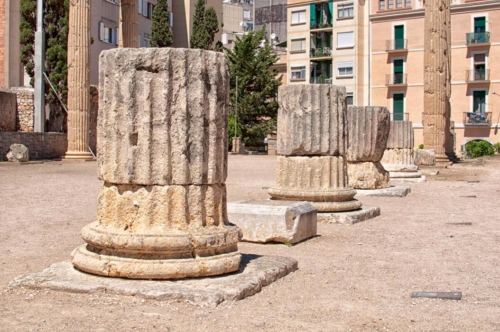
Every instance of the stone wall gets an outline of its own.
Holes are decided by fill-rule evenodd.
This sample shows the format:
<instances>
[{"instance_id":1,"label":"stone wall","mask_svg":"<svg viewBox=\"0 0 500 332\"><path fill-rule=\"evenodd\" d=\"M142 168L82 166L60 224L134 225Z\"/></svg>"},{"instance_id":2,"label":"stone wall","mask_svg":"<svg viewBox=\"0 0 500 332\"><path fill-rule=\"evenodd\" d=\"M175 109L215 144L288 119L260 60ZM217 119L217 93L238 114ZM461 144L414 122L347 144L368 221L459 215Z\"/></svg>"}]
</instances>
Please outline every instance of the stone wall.
<instances>
[{"instance_id":1,"label":"stone wall","mask_svg":"<svg viewBox=\"0 0 500 332\"><path fill-rule=\"evenodd\" d=\"M16 95L8 90L0 89L0 132L15 131L16 127Z\"/></svg>"},{"instance_id":2,"label":"stone wall","mask_svg":"<svg viewBox=\"0 0 500 332\"><path fill-rule=\"evenodd\" d=\"M0 132L0 161L7 161L6 155L10 149L10 145L14 143L23 144L29 148L29 160L58 158L64 155L67 149L67 137L66 133L40 133L18 132Z\"/></svg>"},{"instance_id":3,"label":"stone wall","mask_svg":"<svg viewBox=\"0 0 500 332\"><path fill-rule=\"evenodd\" d=\"M18 88L11 88L12 92L16 93L17 97L17 105L16 126L15 130L23 132L34 132L34 89L26 87L20 87Z\"/></svg>"}]
</instances>

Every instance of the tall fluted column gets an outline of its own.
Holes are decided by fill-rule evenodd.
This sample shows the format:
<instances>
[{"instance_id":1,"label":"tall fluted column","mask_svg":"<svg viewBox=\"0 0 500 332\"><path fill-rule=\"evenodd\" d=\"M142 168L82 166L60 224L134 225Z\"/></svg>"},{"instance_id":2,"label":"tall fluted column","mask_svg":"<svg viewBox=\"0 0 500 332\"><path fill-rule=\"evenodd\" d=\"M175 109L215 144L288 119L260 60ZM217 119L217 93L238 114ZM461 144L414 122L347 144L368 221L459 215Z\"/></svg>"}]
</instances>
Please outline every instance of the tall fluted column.
<instances>
[{"instance_id":1,"label":"tall fluted column","mask_svg":"<svg viewBox=\"0 0 500 332\"><path fill-rule=\"evenodd\" d=\"M89 150L89 123L90 101L90 0L71 0L69 13L68 58L68 116L67 125L68 149L65 156L66 159L88 159L93 157Z\"/></svg>"},{"instance_id":2,"label":"tall fluted column","mask_svg":"<svg viewBox=\"0 0 500 332\"><path fill-rule=\"evenodd\" d=\"M450 102L451 88L450 84L451 70L451 32L450 9L450 0L427 0L425 8L425 49L424 72L424 145L426 149L434 149L436 152L436 164L449 164L449 160L446 154L450 148L448 142L450 138Z\"/></svg>"},{"instance_id":3,"label":"tall fluted column","mask_svg":"<svg viewBox=\"0 0 500 332\"><path fill-rule=\"evenodd\" d=\"M119 48L138 48L138 7L137 9L138 1L136 0L121 0L120 3L119 33Z\"/></svg>"}]
</instances>

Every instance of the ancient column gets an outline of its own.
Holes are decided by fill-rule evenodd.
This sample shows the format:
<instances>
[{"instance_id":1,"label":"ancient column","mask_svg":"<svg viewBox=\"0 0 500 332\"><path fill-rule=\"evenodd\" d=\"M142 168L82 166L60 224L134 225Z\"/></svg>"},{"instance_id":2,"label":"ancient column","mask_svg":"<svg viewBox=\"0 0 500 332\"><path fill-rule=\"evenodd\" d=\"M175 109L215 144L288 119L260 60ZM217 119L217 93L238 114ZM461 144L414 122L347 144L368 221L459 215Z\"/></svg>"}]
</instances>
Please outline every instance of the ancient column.
<instances>
[{"instance_id":1,"label":"ancient column","mask_svg":"<svg viewBox=\"0 0 500 332\"><path fill-rule=\"evenodd\" d=\"M68 110L67 129L68 149L65 155L65 159L89 159L93 157L89 150L89 122L90 100L90 0L70 0L69 19L68 42Z\"/></svg>"},{"instance_id":2,"label":"ancient column","mask_svg":"<svg viewBox=\"0 0 500 332\"><path fill-rule=\"evenodd\" d=\"M381 162L385 170L389 171L390 177L392 179L400 180L409 179L424 179L418 171L418 167L414 163L413 144L414 146L414 131L411 121L391 121L390 126L390 131L387 144L387 148L385 151Z\"/></svg>"},{"instance_id":3,"label":"ancient column","mask_svg":"<svg viewBox=\"0 0 500 332\"><path fill-rule=\"evenodd\" d=\"M324 84L299 84L279 87L279 101L277 140L277 166L276 187L270 189L269 193L273 199L309 201L318 211L331 212L355 210L361 208L361 203L353 198L357 192L348 185L346 153L347 136L345 92L345 88Z\"/></svg>"},{"instance_id":4,"label":"ancient column","mask_svg":"<svg viewBox=\"0 0 500 332\"><path fill-rule=\"evenodd\" d=\"M98 197L97 220L83 228L82 237L88 243L73 250L72 261L76 268L89 273L106 276L140 279L169 279L218 275L238 270L241 257L236 246L241 233L237 227L228 225L225 181L227 174L227 116L229 101L229 76L224 54L211 51L169 48L139 49L124 48L105 51L100 54L98 136L98 178L104 181Z\"/></svg>"},{"instance_id":5,"label":"ancient column","mask_svg":"<svg viewBox=\"0 0 500 332\"><path fill-rule=\"evenodd\" d=\"M386 107L368 106L349 106L347 112L348 134L348 146L347 153L349 185L356 189L380 189L389 187L389 173L385 170L380 162L386 148L390 129L390 113Z\"/></svg>"},{"instance_id":6,"label":"ancient column","mask_svg":"<svg viewBox=\"0 0 500 332\"><path fill-rule=\"evenodd\" d=\"M119 39L118 48L138 48L138 0L120 0L119 32Z\"/></svg>"},{"instance_id":7,"label":"ancient column","mask_svg":"<svg viewBox=\"0 0 500 332\"><path fill-rule=\"evenodd\" d=\"M451 31L450 8L450 0L427 0L425 4L425 32L424 45L425 49L424 62L424 127L423 131L424 139L424 145L426 149L432 149L436 151L436 163L439 165L445 165L450 164L447 153L450 148L448 141L450 138L450 118L451 112L450 107L451 83L450 85L451 71Z\"/></svg>"}]
</instances>

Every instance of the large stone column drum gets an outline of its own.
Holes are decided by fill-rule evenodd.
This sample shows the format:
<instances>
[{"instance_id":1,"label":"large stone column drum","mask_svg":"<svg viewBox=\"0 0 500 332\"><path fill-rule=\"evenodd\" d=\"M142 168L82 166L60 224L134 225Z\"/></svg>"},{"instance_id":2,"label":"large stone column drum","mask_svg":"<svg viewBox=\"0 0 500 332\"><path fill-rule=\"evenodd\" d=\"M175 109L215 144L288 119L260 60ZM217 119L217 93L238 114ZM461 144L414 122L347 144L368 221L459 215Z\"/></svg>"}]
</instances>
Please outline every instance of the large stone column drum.
<instances>
[{"instance_id":1,"label":"large stone column drum","mask_svg":"<svg viewBox=\"0 0 500 332\"><path fill-rule=\"evenodd\" d=\"M356 189L380 189L389 187L389 173L385 170L380 162L386 148L390 129L390 113L386 107L368 106L349 106L347 112L348 134L348 146L347 153L349 185Z\"/></svg>"},{"instance_id":2,"label":"large stone column drum","mask_svg":"<svg viewBox=\"0 0 500 332\"><path fill-rule=\"evenodd\" d=\"M228 224L226 205L227 147L227 118L229 79L225 58L222 53L198 50L156 48L152 49L116 49L102 52L100 57L98 137L98 176L104 183L99 193L97 220L82 229L82 237L87 242L72 253L72 262L76 268L89 273L106 276L142 279L168 279L218 275L238 270L241 257L236 246L241 233L238 228Z\"/></svg>"},{"instance_id":3,"label":"large stone column drum","mask_svg":"<svg viewBox=\"0 0 500 332\"><path fill-rule=\"evenodd\" d=\"M348 185L346 153L347 136L345 92L345 88L331 85L302 84L298 85L280 86L279 91L279 101L277 141L277 168L276 187L270 189L269 193L273 199L309 201L318 211L327 212L334 212L354 210L361 208L361 203L353 198L357 192Z\"/></svg>"},{"instance_id":4,"label":"large stone column drum","mask_svg":"<svg viewBox=\"0 0 500 332\"><path fill-rule=\"evenodd\" d=\"M421 174L418 172L418 168L414 163L413 149L414 141L414 132L411 121L391 121L389 139L388 138L387 148L384 153L382 160L383 167L389 172L391 179L420 178Z\"/></svg>"}]
</instances>

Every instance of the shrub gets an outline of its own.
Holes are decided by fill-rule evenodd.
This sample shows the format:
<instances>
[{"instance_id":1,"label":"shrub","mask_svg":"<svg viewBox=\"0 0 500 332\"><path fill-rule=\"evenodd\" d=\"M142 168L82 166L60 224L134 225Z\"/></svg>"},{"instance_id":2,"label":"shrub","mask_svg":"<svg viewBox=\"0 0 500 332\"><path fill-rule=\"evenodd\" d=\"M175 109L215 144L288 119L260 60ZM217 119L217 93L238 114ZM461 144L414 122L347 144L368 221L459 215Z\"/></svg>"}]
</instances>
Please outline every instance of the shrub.
<instances>
[{"instance_id":1,"label":"shrub","mask_svg":"<svg viewBox=\"0 0 500 332\"><path fill-rule=\"evenodd\" d=\"M496 152L496 153L500 153L500 142L495 144L494 143L494 148Z\"/></svg>"},{"instance_id":2,"label":"shrub","mask_svg":"<svg viewBox=\"0 0 500 332\"><path fill-rule=\"evenodd\" d=\"M495 151L493 145L486 141L482 140L478 141L472 141L468 142L465 146L466 151L469 158L475 158L487 155L493 155Z\"/></svg>"},{"instance_id":3,"label":"shrub","mask_svg":"<svg viewBox=\"0 0 500 332\"><path fill-rule=\"evenodd\" d=\"M424 144L420 144L419 147L419 149L424 149Z\"/></svg>"}]
</instances>

